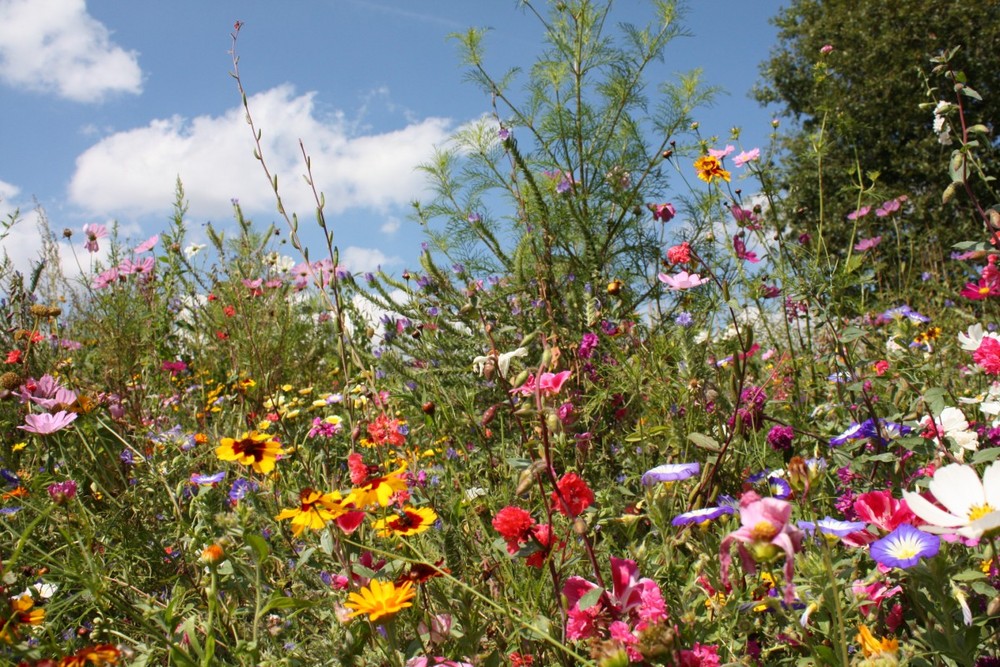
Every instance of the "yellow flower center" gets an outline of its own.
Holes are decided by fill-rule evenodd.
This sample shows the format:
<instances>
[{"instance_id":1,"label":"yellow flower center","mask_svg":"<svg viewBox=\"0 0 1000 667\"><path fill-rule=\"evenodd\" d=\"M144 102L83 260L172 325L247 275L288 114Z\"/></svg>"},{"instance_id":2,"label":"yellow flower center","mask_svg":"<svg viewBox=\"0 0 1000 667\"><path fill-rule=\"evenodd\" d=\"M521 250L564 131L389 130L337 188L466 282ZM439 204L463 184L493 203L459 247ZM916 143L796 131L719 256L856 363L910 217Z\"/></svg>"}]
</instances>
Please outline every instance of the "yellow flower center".
<instances>
[{"instance_id":1,"label":"yellow flower center","mask_svg":"<svg viewBox=\"0 0 1000 667\"><path fill-rule=\"evenodd\" d=\"M969 521L973 522L997 510L987 503L982 504L984 505L975 506L971 507L969 513Z\"/></svg>"},{"instance_id":2,"label":"yellow flower center","mask_svg":"<svg viewBox=\"0 0 1000 667\"><path fill-rule=\"evenodd\" d=\"M751 533L754 540L769 541L773 539L778 534L779 530L777 526L767 521L759 521L752 529Z\"/></svg>"}]
</instances>

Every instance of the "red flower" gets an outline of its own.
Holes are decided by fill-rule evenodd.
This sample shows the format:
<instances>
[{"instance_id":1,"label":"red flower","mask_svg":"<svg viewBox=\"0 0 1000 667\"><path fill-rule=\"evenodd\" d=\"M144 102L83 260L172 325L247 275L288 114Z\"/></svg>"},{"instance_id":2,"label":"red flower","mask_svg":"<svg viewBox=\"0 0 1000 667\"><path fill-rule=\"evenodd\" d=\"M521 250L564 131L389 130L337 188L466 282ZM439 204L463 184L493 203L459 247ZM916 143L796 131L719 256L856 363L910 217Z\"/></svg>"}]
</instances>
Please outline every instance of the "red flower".
<instances>
[{"instance_id":1,"label":"red flower","mask_svg":"<svg viewBox=\"0 0 1000 667\"><path fill-rule=\"evenodd\" d=\"M527 566L537 568L542 568L546 559L554 544L554 539L550 524L538 524L532 528L530 532L535 544L539 547L538 550L528 556L525 561ZM564 545L561 541L557 545L559 549Z\"/></svg>"},{"instance_id":2,"label":"red flower","mask_svg":"<svg viewBox=\"0 0 1000 667\"><path fill-rule=\"evenodd\" d=\"M554 506L560 513L572 518L578 516L594 502L594 495L584 480L575 473L567 473L557 482L557 491L552 492L551 499Z\"/></svg>"},{"instance_id":3,"label":"red flower","mask_svg":"<svg viewBox=\"0 0 1000 667\"><path fill-rule=\"evenodd\" d=\"M6 359L6 363L11 364L21 363L20 362L22 358L22 351L19 349L15 349L8 353Z\"/></svg>"},{"instance_id":4,"label":"red flower","mask_svg":"<svg viewBox=\"0 0 1000 667\"><path fill-rule=\"evenodd\" d=\"M367 426L367 431L372 440L375 445L384 445L388 444L394 446L399 447L405 444L405 424L401 421L397 419L390 419L386 414L382 413L371 423Z\"/></svg>"},{"instance_id":5,"label":"red flower","mask_svg":"<svg viewBox=\"0 0 1000 667\"><path fill-rule=\"evenodd\" d=\"M531 529L536 522L527 511L515 506L507 506L498 512L491 522L493 526L507 542L508 552L514 554L519 550L520 544L529 538Z\"/></svg>"},{"instance_id":6,"label":"red flower","mask_svg":"<svg viewBox=\"0 0 1000 667\"><path fill-rule=\"evenodd\" d=\"M223 309L224 314L228 317L234 317L236 314L236 310L234 306L230 305L226 305Z\"/></svg>"}]
</instances>

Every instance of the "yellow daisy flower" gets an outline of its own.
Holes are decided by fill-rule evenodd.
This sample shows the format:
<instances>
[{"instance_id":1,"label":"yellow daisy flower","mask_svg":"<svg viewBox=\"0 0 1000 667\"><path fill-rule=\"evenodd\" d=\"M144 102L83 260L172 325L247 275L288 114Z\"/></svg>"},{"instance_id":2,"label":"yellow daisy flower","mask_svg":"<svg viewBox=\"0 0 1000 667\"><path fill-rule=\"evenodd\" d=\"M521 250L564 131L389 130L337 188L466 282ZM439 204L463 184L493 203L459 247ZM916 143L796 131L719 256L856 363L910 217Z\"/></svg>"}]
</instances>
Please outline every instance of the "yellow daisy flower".
<instances>
[{"instance_id":1,"label":"yellow daisy flower","mask_svg":"<svg viewBox=\"0 0 1000 667\"><path fill-rule=\"evenodd\" d=\"M251 431L244 433L239 439L229 438L222 438L219 446L215 451L218 458L223 461L234 461L251 466L258 473L267 474L273 471L278 456L284 453L279 442L269 434Z\"/></svg>"},{"instance_id":2,"label":"yellow daisy flower","mask_svg":"<svg viewBox=\"0 0 1000 667\"><path fill-rule=\"evenodd\" d=\"M376 579L372 579L367 587L361 588L359 592L350 594L344 606L354 611L347 618L354 618L361 615L368 615L368 619L373 622L381 618L390 617L403 609L413 605L410 601L415 595L412 582L408 581L397 588L393 582L382 582Z\"/></svg>"},{"instance_id":3,"label":"yellow daisy flower","mask_svg":"<svg viewBox=\"0 0 1000 667\"><path fill-rule=\"evenodd\" d=\"M437 520L438 516L434 510L428 507L415 508L407 506L392 516L375 521L373 526L379 537L388 537L392 535L407 536L421 533L427 530Z\"/></svg>"},{"instance_id":4,"label":"yellow daisy flower","mask_svg":"<svg viewBox=\"0 0 1000 667\"><path fill-rule=\"evenodd\" d=\"M298 536L304 529L319 530L324 528L328 522L334 520L346 512L341 494L336 491L324 494L309 488L303 488L300 493L300 507L285 509L274 518L278 520L291 519L291 523L293 535Z\"/></svg>"}]
</instances>

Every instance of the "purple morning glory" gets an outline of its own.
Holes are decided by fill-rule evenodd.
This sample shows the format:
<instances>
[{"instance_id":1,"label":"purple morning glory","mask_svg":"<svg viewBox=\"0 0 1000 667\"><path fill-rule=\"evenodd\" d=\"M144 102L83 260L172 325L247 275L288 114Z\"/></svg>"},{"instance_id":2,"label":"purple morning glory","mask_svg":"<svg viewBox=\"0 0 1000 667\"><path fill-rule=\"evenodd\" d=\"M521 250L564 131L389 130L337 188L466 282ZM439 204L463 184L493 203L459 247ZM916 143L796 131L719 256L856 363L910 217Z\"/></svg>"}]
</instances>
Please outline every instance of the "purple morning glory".
<instances>
[{"instance_id":1,"label":"purple morning glory","mask_svg":"<svg viewBox=\"0 0 1000 667\"><path fill-rule=\"evenodd\" d=\"M938 553L941 541L939 537L920 530L909 524L902 524L891 533L885 537L870 544L869 549L871 557L882 566L906 569L917 564L920 558L927 558L932 557Z\"/></svg>"},{"instance_id":2,"label":"purple morning glory","mask_svg":"<svg viewBox=\"0 0 1000 667\"><path fill-rule=\"evenodd\" d=\"M692 477L700 472L700 463L683 463L681 464L665 464L654 468L646 472L642 477L642 484L649 486L661 482L669 482L678 481Z\"/></svg>"}]
</instances>

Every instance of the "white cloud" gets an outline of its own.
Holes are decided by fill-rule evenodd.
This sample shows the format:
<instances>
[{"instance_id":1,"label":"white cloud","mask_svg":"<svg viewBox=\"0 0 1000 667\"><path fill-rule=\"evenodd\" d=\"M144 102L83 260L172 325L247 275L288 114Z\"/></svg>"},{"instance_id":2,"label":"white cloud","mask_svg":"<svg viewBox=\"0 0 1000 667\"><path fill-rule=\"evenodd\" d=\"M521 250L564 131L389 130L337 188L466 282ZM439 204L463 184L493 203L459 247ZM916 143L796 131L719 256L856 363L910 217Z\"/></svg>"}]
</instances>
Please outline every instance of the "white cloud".
<instances>
[{"instance_id":1,"label":"white cloud","mask_svg":"<svg viewBox=\"0 0 1000 667\"><path fill-rule=\"evenodd\" d=\"M381 251L377 249L348 246L340 252L339 257L340 263L353 273L377 271L381 267L397 264L402 260L398 257L388 257Z\"/></svg>"},{"instance_id":2,"label":"white cloud","mask_svg":"<svg viewBox=\"0 0 1000 667\"><path fill-rule=\"evenodd\" d=\"M230 215L232 198L237 198L246 213L274 212L276 202L260 165L253 155L253 138L241 106L232 108L219 116L200 116L190 120L177 116L152 121L149 125L107 136L78 157L69 189L72 201L90 211L107 215L134 216L162 212L171 205L176 177L182 179L192 215L209 217ZM272 174L277 174L285 209L308 215L315 207L313 196L302 177L305 171L299 145L300 137L309 153L317 189L325 194L327 213L336 214L353 207L365 207L383 211L421 197L426 178L414 168L430 158L434 146L447 140L451 122L444 118L428 118L394 131L358 136L351 133L351 124L341 112L324 118L317 113L312 92L299 95L287 84L250 96L249 106L257 127L262 131L263 155Z\"/></svg>"},{"instance_id":3,"label":"white cloud","mask_svg":"<svg viewBox=\"0 0 1000 667\"><path fill-rule=\"evenodd\" d=\"M389 216L380 227L380 233L387 235L393 235L401 228L401 222L399 218L395 216Z\"/></svg>"},{"instance_id":4,"label":"white cloud","mask_svg":"<svg viewBox=\"0 0 1000 667\"><path fill-rule=\"evenodd\" d=\"M135 51L127 51L112 43L109 30L89 14L84 0L0 0L0 78L11 86L52 93L78 102L95 102L112 92L140 93L142 85L142 74Z\"/></svg>"}]
</instances>

